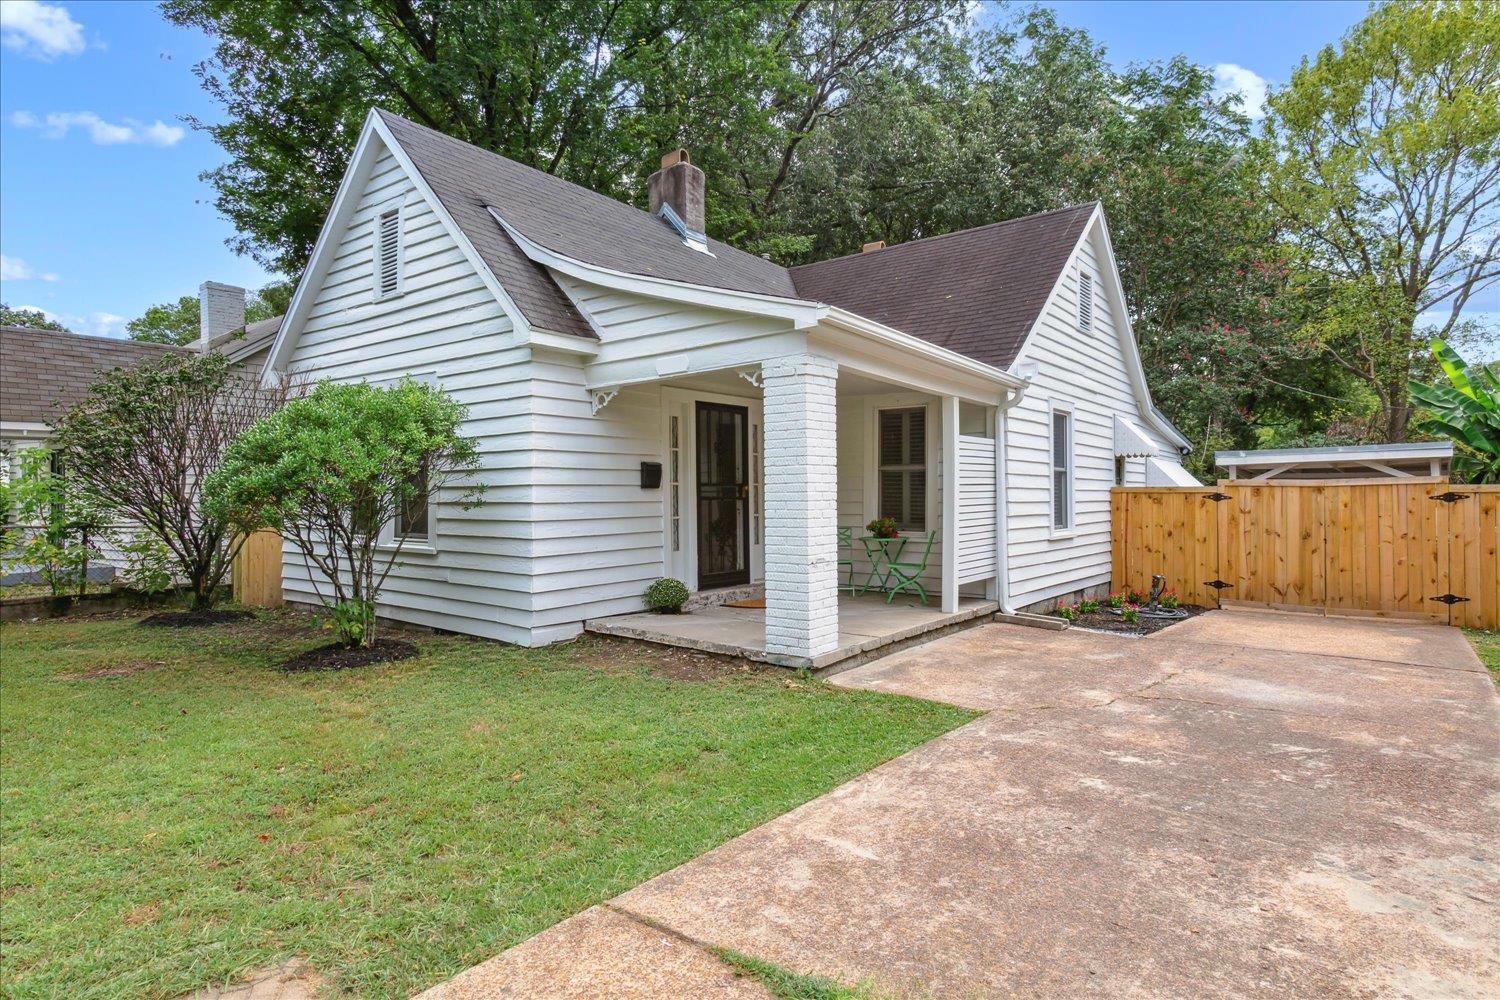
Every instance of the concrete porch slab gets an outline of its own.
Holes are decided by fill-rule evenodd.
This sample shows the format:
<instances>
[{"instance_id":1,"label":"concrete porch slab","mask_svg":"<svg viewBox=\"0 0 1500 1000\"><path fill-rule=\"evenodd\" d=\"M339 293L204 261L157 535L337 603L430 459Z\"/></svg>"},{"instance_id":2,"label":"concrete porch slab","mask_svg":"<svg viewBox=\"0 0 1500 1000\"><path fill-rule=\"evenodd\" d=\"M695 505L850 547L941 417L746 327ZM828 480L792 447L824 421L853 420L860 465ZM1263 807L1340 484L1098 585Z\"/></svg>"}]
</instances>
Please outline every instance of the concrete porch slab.
<instances>
[{"instance_id":1,"label":"concrete porch slab","mask_svg":"<svg viewBox=\"0 0 1500 1000\"><path fill-rule=\"evenodd\" d=\"M719 606L705 607L683 615L641 613L586 621L587 631L749 659L784 666L820 669L922 636L942 632L991 617L998 608L996 602L978 599L961 599L957 613L944 614L935 596L925 607L917 598L901 595L888 605L883 594L873 594L839 596L839 645L835 650L810 659L768 653L765 648L765 610Z\"/></svg>"}]
</instances>

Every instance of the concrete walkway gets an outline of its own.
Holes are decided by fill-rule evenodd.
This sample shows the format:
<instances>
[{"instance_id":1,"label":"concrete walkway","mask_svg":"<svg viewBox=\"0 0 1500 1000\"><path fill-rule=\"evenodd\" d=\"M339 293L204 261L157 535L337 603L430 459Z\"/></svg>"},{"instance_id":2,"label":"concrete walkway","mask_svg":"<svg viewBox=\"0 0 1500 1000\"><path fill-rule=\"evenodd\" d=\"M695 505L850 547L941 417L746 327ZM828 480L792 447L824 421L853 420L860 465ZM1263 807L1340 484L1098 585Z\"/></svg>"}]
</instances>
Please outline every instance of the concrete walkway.
<instances>
[{"instance_id":1,"label":"concrete walkway","mask_svg":"<svg viewBox=\"0 0 1500 1000\"><path fill-rule=\"evenodd\" d=\"M1437 626L1236 611L1212 613L1144 640L991 624L849 670L834 683L941 699L992 712L606 904L573 918L425 995L429 997L750 996L701 946L727 947L786 967L909 997L1242 997L1500 997L1500 865L1500 699L1460 632Z\"/></svg>"}]
</instances>

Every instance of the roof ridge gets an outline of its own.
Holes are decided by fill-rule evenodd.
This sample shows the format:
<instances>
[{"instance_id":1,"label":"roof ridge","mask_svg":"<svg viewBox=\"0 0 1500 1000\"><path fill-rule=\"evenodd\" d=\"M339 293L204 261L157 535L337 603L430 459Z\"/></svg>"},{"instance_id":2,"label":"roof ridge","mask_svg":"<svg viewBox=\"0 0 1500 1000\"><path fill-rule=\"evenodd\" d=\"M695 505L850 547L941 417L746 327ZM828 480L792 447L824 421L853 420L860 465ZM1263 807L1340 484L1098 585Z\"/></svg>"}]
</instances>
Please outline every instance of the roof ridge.
<instances>
[{"instance_id":1,"label":"roof ridge","mask_svg":"<svg viewBox=\"0 0 1500 1000\"><path fill-rule=\"evenodd\" d=\"M102 341L110 343L173 351L187 351L191 349L185 345L166 344L150 341L138 340L127 337L114 337L109 335L80 333L73 331L9 325L0 326L0 332L38 334Z\"/></svg>"},{"instance_id":2,"label":"roof ridge","mask_svg":"<svg viewBox=\"0 0 1500 1000\"><path fill-rule=\"evenodd\" d=\"M955 237L978 233L1049 216L1075 212L1086 208L1091 211L1100 204L1098 198L1090 201L996 221L989 223L921 238L885 247L875 251L860 251L793 266L789 271L818 266L838 261L866 258L869 253L881 254L933 243Z\"/></svg>"}]
</instances>

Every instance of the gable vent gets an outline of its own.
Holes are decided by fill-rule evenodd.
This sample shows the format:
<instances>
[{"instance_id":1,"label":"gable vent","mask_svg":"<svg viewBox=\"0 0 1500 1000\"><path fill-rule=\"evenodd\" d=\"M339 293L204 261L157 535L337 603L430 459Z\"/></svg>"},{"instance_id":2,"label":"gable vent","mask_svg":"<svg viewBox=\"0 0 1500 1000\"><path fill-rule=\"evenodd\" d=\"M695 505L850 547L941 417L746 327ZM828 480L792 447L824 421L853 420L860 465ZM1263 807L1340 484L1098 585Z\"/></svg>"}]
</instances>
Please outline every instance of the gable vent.
<instances>
[{"instance_id":1,"label":"gable vent","mask_svg":"<svg viewBox=\"0 0 1500 1000\"><path fill-rule=\"evenodd\" d=\"M377 219L375 256L376 280L376 298L383 298L399 294L401 289L400 232L400 209L392 209L380 214Z\"/></svg>"},{"instance_id":2,"label":"gable vent","mask_svg":"<svg viewBox=\"0 0 1500 1000\"><path fill-rule=\"evenodd\" d=\"M1079 332L1088 333L1092 332L1093 301L1094 297L1092 276L1081 272L1079 276L1078 326Z\"/></svg>"}]
</instances>

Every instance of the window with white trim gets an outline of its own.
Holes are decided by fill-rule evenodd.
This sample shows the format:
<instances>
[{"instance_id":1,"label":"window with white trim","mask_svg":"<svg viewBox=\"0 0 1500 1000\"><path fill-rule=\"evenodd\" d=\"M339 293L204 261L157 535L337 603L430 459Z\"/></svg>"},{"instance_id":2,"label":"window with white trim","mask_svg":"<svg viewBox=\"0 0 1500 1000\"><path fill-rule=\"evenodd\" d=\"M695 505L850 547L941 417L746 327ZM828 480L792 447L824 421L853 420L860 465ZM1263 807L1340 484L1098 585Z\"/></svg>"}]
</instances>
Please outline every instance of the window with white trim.
<instances>
[{"instance_id":1,"label":"window with white trim","mask_svg":"<svg viewBox=\"0 0 1500 1000\"><path fill-rule=\"evenodd\" d=\"M425 461L408 486L407 495L398 498L394 529L397 538L426 543L430 538L430 514L428 469Z\"/></svg>"},{"instance_id":2,"label":"window with white trim","mask_svg":"<svg viewBox=\"0 0 1500 1000\"><path fill-rule=\"evenodd\" d=\"M1080 271L1079 278L1078 311L1077 322L1079 331L1086 334L1092 333L1092 326L1094 295L1094 283L1091 275Z\"/></svg>"},{"instance_id":3,"label":"window with white trim","mask_svg":"<svg viewBox=\"0 0 1500 1000\"><path fill-rule=\"evenodd\" d=\"M1072 443L1071 436L1072 416L1068 411L1054 410L1052 414L1051 454L1052 458L1052 523L1054 530L1066 530L1072 528Z\"/></svg>"},{"instance_id":4,"label":"window with white trim","mask_svg":"<svg viewBox=\"0 0 1500 1000\"><path fill-rule=\"evenodd\" d=\"M917 407L878 410L878 517L894 519L900 530L914 532L926 531L927 472L926 465L926 407Z\"/></svg>"},{"instance_id":5,"label":"window with white trim","mask_svg":"<svg viewBox=\"0 0 1500 1000\"><path fill-rule=\"evenodd\" d=\"M401 209L397 207L380 212L376 219L374 242L375 298L379 300L401 294L403 284L401 234Z\"/></svg>"}]
</instances>

